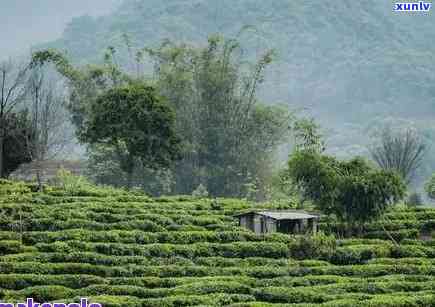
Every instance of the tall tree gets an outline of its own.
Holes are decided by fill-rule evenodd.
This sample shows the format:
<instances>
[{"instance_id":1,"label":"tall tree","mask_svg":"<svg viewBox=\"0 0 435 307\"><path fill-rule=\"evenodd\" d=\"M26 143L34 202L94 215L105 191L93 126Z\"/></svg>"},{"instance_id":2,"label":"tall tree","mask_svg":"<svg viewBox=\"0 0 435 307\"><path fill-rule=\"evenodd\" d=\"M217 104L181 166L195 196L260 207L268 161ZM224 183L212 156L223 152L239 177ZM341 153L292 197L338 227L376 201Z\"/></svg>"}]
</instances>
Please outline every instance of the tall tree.
<instances>
[{"instance_id":1,"label":"tall tree","mask_svg":"<svg viewBox=\"0 0 435 307\"><path fill-rule=\"evenodd\" d=\"M368 163L360 158L355 158L349 161L340 161L333 157L324 155L308 150L299 150L292 154L288 163L288 176L297 184L304 196L312 200L319 210L327 214L334 214L339 220L347 223L349 231L355 228L361 229L365 222L378 218L390 205L404 197L406 189L405 184L398 174L389 170L380 170L372 168Z\"/></svg>"},{"instance_id":2,"label":"tall tree","mask_svg":"<svg viewBox=\"0 0 435 307\"><path fill-rule=\"evenodd\" d=\"M268 51L255 65L248 65L243 57L243 51L237 40L227 40L216 36L210 38L205 49L186 45L175 45L170 42L166 42L156 49L144 49L136 52L136 61L142 61L143 54L149 54L155 63L156 86L158 93L166 99L176 111L176 129L180 134L183 144L182 158L173 169L175 175L176 193L190 193L201 183L207 187L213 195L244 196L247 188L255 181L261 181L270 176L274 150L285 141L291 115L285 107L260 105L256 95L257 89L262 84L264 71L272 59L272 52ZM135 69L136 76L126 73L117 65L116 50L110 47L103 66L89 66L78 69L70 65L63 55L51 50L36 53L33 58L33 63L37 65L48 62L54 63L60 72L70 81L71 92L70 109L73 113L79 136L82 140L81 131L85 131L86 121L92 117L93 112L90 107L98 96L111 88L128 85L137 78L140 69ZM133 55L132 44L128 43L129 53ZM125 158L119 158L122 165Z\"/></svg>"},{"instance_id":3,"label":"tall tree","mask_svg":"<svg viewBox=\"0 0 435 307\"><path fill-rule=\"evenodd\" d=\"M126 174L121 167L121 163L118 150L112 146L104 144L97 144L89 146L87 154L88 154L87 175L92 181L103 184L118 187L125 187L129 185L142 189L146 194L158 196L171 194L173 186L173 176L170 168L164 169L165 168L152 169L148 168L142 163L140 159L136 158L134 162L135 167L132 175ZM122 153L123 157L127 153Z\"/></svg>"},{"instance_id":4,"label":"tall tree","mask_svg":"<svg viewBox=\"0 0 435 307\"><path fill-rule=\"evenodd\" d=\"M8 61L0 63L0 178L4 178L6 176L5 163L5 153L6 149L5 147L6 137L11 135L8 130L7 119L15 111L15 107L20 103L24 101L26 93L26 82L28 67L26 66L20 67L11 61Z\"/></svg>"},{"instance_id":5,"label":"tall tree","mask_svg":"<svg viewBox=\"0 0 435 307\"><path fill-rule=\"evenodd\" d=\"M56 50L52 49L44 50L33 53L30 67L34 70L42 71L51 66L62 76L66 86L66 109L69 111L70 119L75 128L74 130L80 143L84 143L82 132L85 130L85 122L91 117L91 106L97 98L108 90L116 86L126 85L130 79L127 74L123 73L113 60L115 52L114 48L108 48L104 58L104 62L100 65L94 65L74 66L64 54ZM97 148L92 146L87 150L92 150L92 148ZM123 161L115 161L120 164Z\"/></svg>"},{"instance_id":6,"label":"tall tree","mask_svg":"<svg viewBox=\"0 0 435 307\"><path fill-rule=\"evenodd\" d=\"M254 65L246 63L242 48L237 39L225 39L219 36L211 36L204 48L187 45L176 45L167 41L157 49L147 50L155 62L155 75L160 93L168 99L175 108L177 116L177 130L181 132L184 145L183 156L175 170L178 193L191 193L199 184L205 185L212 195L243 196L245 188L251 179L262 181L270 166L274 151L284 140L289 127L290 114L285 108L261 105L257 98L257 90L263 82L265 68L272 62L272 51L267 51Z\"/></svg>"},{"instance_id":7,"label":"tall tree","mask_svg":"<svg viewBox=\"0 0 435 307\"><path fill-rule=\"evenodd\" d=\"M44 67L49 64L53 64L57 71L61 75L65 78L69 92L68 102L67 106L71 114L72 123L76 126L77 135L80 140L80 134L83 129L83 125L89 115L90 110L90 106L98 96L114 86L118 86L126 83L129 79L127 75L121 71L112 61L113 55L115 51L110 47L105 56L105 62L101 65L87 65L83 67L76 67L71 64L64 54L55 50L45 50L36 52L32 55L32 59L30 67L33 69Z\"/></svg>"},{"instance_id":8,"label":"tall tree","mask_svg":"<svg viewBox=\"0 0 435 307\"><path fill-rule=\"evenodd\" d=\"M397 171L407 183L410 183L417 169L420 167L426 152L426 145L416 132L415 130L408 128L403 130L397 131L387 127L382 131L379 143L375 144L370 148L370 152L373 159L382 169Z\"/></svg>"},{"instance_id":9,"label":"tall tree","mask_svg":"<svg viewBox=\"0 0 435 307\"><path fill-rule=\"evenodd\" d=\"M25 110L21 110L23 111L8 113L4 120L5 129L6 133L4 139L4 145L2 154L3 160L3 176L6 178L22 164L27 163L32 161L32 152L31 154L34 133L32 125L27 111Z\"/></svg>"},{"instance_id":10,"label":"tall tree","mask_svg":"<svg viewBox=\"0 0 435 307\"><path fill-rule=\"evenodd\" d=\"M128 85L111 89L97 98L95 102L90 106L92 115L87 120L84 125L84 129L81 134L83 140L91 144L105 144L115 147L120 157L122 170L128 175L127 185L131 188L133 172L136 166L134 162L138 159L147 167L153 169L160 167L167 168L177 158L179 151L179 141L175 131L175 114L169 106L157 96L155 89L139 82Z\"/></svg>"},{"instance_id":11,"label":"tall tree","mask_svg":"<svg viewBox=\"0 0 435 307\"><path fill-rule=\"evenodd\" d=\"M293 132L295 139L295 150L306 150L321 153L325 151L325 142L321 133L319 125L312 119L301 118L295 121L293 127Z\"/></svg>"},{"instance_id":12,"label":"tall tree","mask_svg":"<svg viewBox=\"0 0 435 307\"><path fill-rule=\"evenodd\" d=\"M426 183L425 186L425 190L427 194L429 197L430 198L435 200L435 175L434 173Z\"/></svg>"},{"instance_id":13,"label":"tall tree","mask_svg":"<svg viewBox=\"0 0 435 307\"><path fill-rule=\"evenodd\" d=\"M35 162L36 177L40 188L42 187L42 178L43 174L42 163L48 159L53 159L57 157L68 143L70 134L66 131L70 130L68 126L68 119L65 107L65 98L58 84L59 82L54 80L55 76L54 72L48 71L41 67L34 67L31 72L28 84L28 91L29 101L28 105L33 134L32 141L28 148L33 161Z\"/></svg>"}]
</instances>

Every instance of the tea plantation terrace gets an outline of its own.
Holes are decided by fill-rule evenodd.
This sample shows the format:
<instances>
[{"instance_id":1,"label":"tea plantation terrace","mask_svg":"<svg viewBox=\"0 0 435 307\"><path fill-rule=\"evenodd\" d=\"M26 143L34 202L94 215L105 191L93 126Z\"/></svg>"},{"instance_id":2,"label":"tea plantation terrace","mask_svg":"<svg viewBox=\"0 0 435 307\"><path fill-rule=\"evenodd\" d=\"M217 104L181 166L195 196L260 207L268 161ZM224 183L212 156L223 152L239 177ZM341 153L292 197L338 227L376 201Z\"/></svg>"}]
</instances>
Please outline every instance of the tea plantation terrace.
<instances>
[{"instance_id":1,"label":"tea plantation terrace","mask_svg":"<svg viewBox=\"0 0 435 307\"><path fill-rule=\"evenodd\" d=\"M78 302L82 296L108 307L165 306L349 306L435 306L435 240L422 241L417 238L422 230L433 233L435 222L435 210L396 208L388 213L384 223L376 222L365 226L364 237L337 240L321 233L312 239L308 236L296 236L279 233L260 235L239 226L234 214L250 211L285 210L292 209L272 204L260 206L236 199L218 199L216 204L212 200L187 197L172 197L152 198L136 193L104 188L70 189L47 187L43 193L36 192L32 185L2 181L0 187L0 301L5 302L22 302L29 296L40 302ZM319 229L327 233L339 230L341 226L331 220L321 219ZM387 238L384 228L396 239L397 245Z\"/></svg>"}]
</instances>

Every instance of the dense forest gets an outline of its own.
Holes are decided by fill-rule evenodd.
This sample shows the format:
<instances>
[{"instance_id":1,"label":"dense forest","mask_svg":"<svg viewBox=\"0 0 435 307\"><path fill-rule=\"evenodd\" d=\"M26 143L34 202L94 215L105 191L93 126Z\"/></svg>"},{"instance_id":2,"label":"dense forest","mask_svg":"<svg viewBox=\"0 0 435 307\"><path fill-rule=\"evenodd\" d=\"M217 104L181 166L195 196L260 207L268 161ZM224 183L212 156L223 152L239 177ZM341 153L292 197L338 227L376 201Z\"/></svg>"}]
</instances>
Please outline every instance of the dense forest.
<instances>
[{"instance_id":1,"label":"dense forest","mask_svg":"<svg viewBox=\"0 0 435 307\"><path fill-rule=\"evenodd\" d=\"M123 1L112 13L98 17L87 15L72 19L58 40L33 46L33 51L49 51L21 72L15 71L17 83L24 83L26 69L33 70L33 81L22 87L31 102L18 108L41 110L42 95L62 102L62 122L63 137L45 135L45 146L63 147L63 153L74 153L66 159L77 159L77 148L81 148L79 159L88 161L88 173L96 183L139 187L152 194L189 194L199 188L218 196L247 196L265 200L274 193L289 154L294 149L305 123L320 134L327 154L343 159L361 156L384 168L398 167L411 191L425 198L424 187L433 172L432 91L431 61L430 20L427 16L400 15L392 12L389 5L376 2L340 5L331 1L296 4L286 1L278 1L268 4L254 0L233 2L191 1L174 0L162 2ZM155 167L153 163L143 163L146 156L127 154L129 163L122 156L133 149L120 148L119 139L101 143L102 136L90 138L85 124L95 119L89 99L102 93L110 87L128 84L135 79L154 87L175 112L174 137L179 138L181 159ZM410 163L406 165L404 157L382 156L381 151L398 150L401 144L393 144L400 139L417 152L411 153L402 148ZM14 105L21 94L15 87L16 97L3 95L3 105ZM43 115L57 117L53 114L32 114L30 121L40 122ZM35 161L35 153L31 152L22 162ZM30 133L41 134L33 122ZM44 156L50 155L54 151L44 148ZM51 144L54 138L67 144ZM40 124L39 130L53 128ZM53 79L63 80L53 87ZM68 89L69 93L62 92L61 87ZM14 66L6 65L5 72Z\"/></svg>"}]
</instances>

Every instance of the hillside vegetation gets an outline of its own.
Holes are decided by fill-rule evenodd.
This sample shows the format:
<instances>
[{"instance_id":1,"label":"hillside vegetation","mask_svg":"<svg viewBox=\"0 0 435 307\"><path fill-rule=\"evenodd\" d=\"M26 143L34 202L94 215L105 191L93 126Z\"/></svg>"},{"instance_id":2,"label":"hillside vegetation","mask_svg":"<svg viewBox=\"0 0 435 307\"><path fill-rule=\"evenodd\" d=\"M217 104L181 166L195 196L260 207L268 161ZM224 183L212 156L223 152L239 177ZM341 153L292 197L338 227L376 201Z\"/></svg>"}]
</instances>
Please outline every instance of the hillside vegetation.
<instances>
[{"instance_id":1,"label":"hillside vegetation","mask_svg":"<svg viewBox=\"0 0 435 307\"><path fill-rule=\"evenodd\" d=\"M202 199L190 197L171 197L151 198L140 193L91 186L85 182L71 180L58 183L57 187L45 187L43 192L35 192L36 186L2 180L0 187L0 301L21 301L30 296L41 302L50 301L75 301L82 297L87 297L108 307L222 305L247 306L433 306L435 302L435 240L429 239L435 228L435 209L395 208L378 221L365 225L364 238L335 239L326 234L339 231L340 225L326 218L322 218L321 229L326 233L310 238L278 234L259 236L239 227L233 217L235 213L254 208L286 208L281 204L256 205L242 200L228 199ZM427 240L417 240L423 234ZM391 235L398 244L390 240Z\"/></svg>"},{"instance_id":2,"label":"hillside vegetation","mask_svg":"<svg viewBox=\"0 0 435 307\"><path fill-rule=\"evenodd\" d=\"M285 102L296 108L304 108L311 115L315 116L328 132L328 142L333 152L346 157L358 154L366 154L370 135L375 133L378 128L385 125L414 126L423 134L430 144L434 133L434 126L430 119L434 114L433 101L434 68L433 54L434 48L433 18L426 14L397 14L392 11L393 6L391 1L338 2L333 0L296 2L288 0L265 1L257 0L223 1L201 0L175 0L161 1L127 0L112 14L96 19L85 17L74 19L66 29L62 38L45 46L66 50L70 57L81 63L96 63L109 45L118 47L123 45L122 34L129 34L132 42L140 47L156 47L165 39L204 45L208 36L215 33L220 33L228 37L236 36L244 26L253 26L241 36L248 57L253 58L266 49L273 48L277 53L277 58L268 72L261 94L265 102ZM419 183L433 173L432 154L416 179Z\"/></svg>"}]
</instances>

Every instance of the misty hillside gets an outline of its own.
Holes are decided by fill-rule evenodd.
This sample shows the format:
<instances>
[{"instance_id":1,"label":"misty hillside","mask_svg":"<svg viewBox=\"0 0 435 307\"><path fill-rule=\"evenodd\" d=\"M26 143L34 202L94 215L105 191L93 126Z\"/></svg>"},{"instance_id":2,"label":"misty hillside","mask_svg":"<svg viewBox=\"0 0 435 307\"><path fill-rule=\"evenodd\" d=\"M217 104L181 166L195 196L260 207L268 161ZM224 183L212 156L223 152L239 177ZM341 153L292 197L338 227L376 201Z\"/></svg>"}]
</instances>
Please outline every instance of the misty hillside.
<instances>
[{"instance_id":1,"label":"misty hillside","mask_svg":"<svg viewBox=\"0 0 435 307\"><path fill-rule=\"evenodd\" d=\"M420 129L428 139L435 135L435 126L431 119L435 112L433 98L435 91L435 85L433 52L435 48L434 18L431 14L407 13L393 13L392 2L371 0L362 2L329 0L296 2L288 0L265 1L259 0L194 0L127 0L113 14L98 18L87 17L75 18L68 26L60 39L47 45L65 50L78 63L97 61L107 46L120 44L122 35L127 32L139 46L154 46L166 39L204 44L208 35L219 32L234 37L244 26L253 25L252 30L245 32L242 37L249 54L254 56L269 48L276 49L278 57L275 63L269 70L268 77L262 89L262 98L266 103L285 102L297 109L304 108L303 113L314 116L326 130L328 135L329 150L341 156L366 153L369 136L380 124L411 125ZM420 177L426 177L434 171L427 165Z\"/></svg>"},{"instance_id":2,"label":"misty hillside","mask_svg":"<svg viewBox=\"0 0 435 307\"><path fill-rule=\"evenodd\" d=\"M120 0L77 0L73 1L67 0L40 0L36 1L20 0L12 1L0 1L0 26L2 33L2 42L0 50L0 59L12 56L27 54L31 46L46 41L50 41L59 37L62 33L66 24L75 16L87 15L96 16L102 15L112 11L115 6L120 3Z\"/></svg>"}]
</instances>

